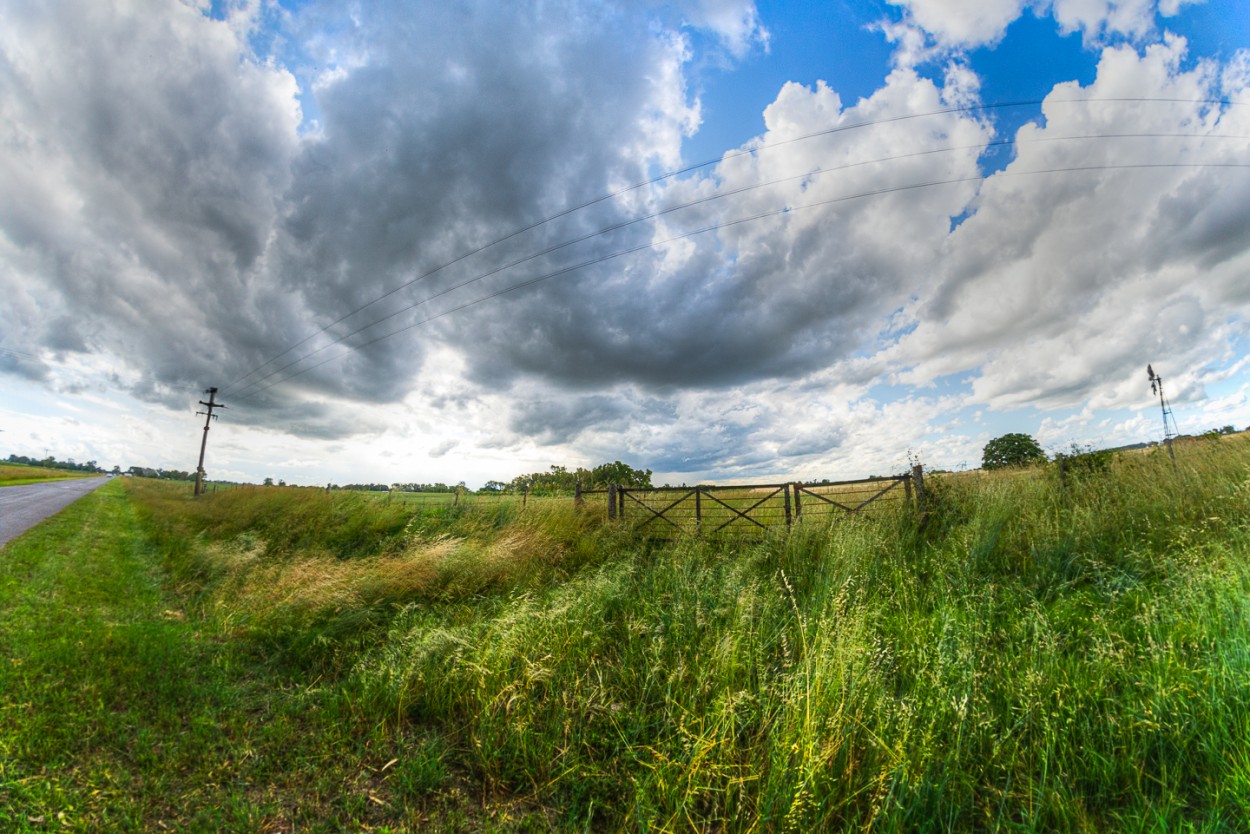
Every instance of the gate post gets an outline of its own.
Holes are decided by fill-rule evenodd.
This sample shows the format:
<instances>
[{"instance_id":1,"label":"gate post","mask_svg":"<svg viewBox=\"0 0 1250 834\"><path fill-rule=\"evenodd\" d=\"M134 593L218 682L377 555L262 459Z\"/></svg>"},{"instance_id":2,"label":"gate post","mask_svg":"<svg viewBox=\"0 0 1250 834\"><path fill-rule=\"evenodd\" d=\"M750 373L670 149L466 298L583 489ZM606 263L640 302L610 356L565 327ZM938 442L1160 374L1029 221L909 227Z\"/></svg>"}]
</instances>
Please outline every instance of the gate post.
<instances>
[{"instance_id":1,"label":"gate post","mask_svg":"<svg viewBox=\"0 0 1250 834\"><path fill-rule=\"evenodd\" d=\"M788 527L792 525L790 484L786 484L783 488L785 514L786 522Z\"/></svg>"},{"instance_id":2,"label":"gate post","mask_svg":"<svg viewBox=\"0 0 1250 834\"><path fill-rule=\"evenodd\" d=\"M696 536L701 536L702 519L701 510L701 487L696 487L695 492L695 505L696 527Z\"/></svg>"},{"instance_id":3,"label":"gate post","mask_svg":"<svg viewBox=\"0 0 1250 834\"><path fill-rule=\"evenodd\" d=\"M916 496L916 507L919 512L923 512L925 507L925 493L923 477L923 469L922 465L918 464L912 467L912 478L915 482Z\"/></svg>"},{"instance_id":4,"label":"gate post","mask_svg":"<svg viewBox=\"0 0 1250 834\"><path fill-rule=\"evenodd\" d=\"M608 521L614 521L617 517L617 488L615 484L609 484L607 488L607 503Z\"/></svg>"},{"instance_id":5,"label":"gate post","mask_svg":"<svg viewBox=\"0 0 1250 834\"><path fill-rule=\"evenodd\" d=\"M575 481L574 506L580 509L583 505L582 486L580 480Z\"/></svg>"}]
</instances>

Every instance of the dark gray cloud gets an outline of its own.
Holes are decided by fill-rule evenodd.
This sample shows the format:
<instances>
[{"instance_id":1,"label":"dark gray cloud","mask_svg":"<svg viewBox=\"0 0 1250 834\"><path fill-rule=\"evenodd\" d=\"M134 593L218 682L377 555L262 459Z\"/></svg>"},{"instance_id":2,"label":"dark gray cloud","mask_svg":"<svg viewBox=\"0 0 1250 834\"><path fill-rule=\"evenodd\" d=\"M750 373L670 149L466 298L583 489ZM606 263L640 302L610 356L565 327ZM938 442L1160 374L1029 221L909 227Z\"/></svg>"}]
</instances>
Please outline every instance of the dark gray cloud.
<instances>
[{"instance_id":1,"label":"dark gray cloud","mask_svg":"<svg viewBox=\"0 0 1250 834\"><path fill-rule=\"evenodd\" d=\"M514 407L511 417L510 429L518 434L546 445L564 444L574 440L586 427L593 426L601 431L610 431L635 410L625 397L592 395L533 401L520 400Z\"/></svg>"},{"instance_id":2,"label":"dark gray cloud","mask_svg":"<svg viewBox=\"0 0 1250 834\"><path fill-rule=\"evenodd\" d=\"M277 197L289 183L288 161L297 146L293 81L288 74L248 59L224 24L207 22L196 9L174 3L158 15L96 3L7 4L0 83L4 127L0 127L0 167L9 186L0 193L0 226L17 251L6 261L14 270L5 276L35 298L44 321L69 321L90 339L77 341L65 327L43 327L42 347L86 349L111 354L134 371L167 387L213 379L232 366L229 348L242 334L231 329L254 299L247 280L258 269L276 218ZM30 321L18 321L19 331L32 338Z\"/></svg>"},{"instance_id":3,"label":"dark gray cloud","mask_svg":"<svg viewBox=\"0 0 1250 834\"><path fill-rule=\"evenodd\" d=\"M50 376L48 365L34 357L3 350L0 350L0 372L11 374L29 380L40 382L48 380Z\"/></svg>"}]
</instances>

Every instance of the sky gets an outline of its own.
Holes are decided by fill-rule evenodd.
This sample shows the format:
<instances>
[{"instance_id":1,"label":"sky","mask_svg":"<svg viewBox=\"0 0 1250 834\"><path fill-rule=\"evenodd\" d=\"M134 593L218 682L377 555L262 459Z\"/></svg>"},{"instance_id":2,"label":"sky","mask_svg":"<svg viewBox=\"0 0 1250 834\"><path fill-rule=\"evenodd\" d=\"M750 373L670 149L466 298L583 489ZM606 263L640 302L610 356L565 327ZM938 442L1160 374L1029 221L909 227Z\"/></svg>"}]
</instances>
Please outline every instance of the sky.
<instances>
[{"instance_id":1,"label":"sky","mask_svg":"<svg viewBox=\"0 0 1250 834\"><path fill-rule=\"evenodd\" d=\"M220 389L204 467L209 478L298 484L505 481L526 472L622 460L668 483L746 483L891 474L918 460L932 468L976 468L986 441L1010 431L1031 434L1050 452L1162 440L1163 425L1145 365L1160 373L1182 433L1250 422L1250 10L1241 0L757 0L362 2L243 0L0 0L0 453L194 471L206 388Z\"/></svg>"}]
</instances>

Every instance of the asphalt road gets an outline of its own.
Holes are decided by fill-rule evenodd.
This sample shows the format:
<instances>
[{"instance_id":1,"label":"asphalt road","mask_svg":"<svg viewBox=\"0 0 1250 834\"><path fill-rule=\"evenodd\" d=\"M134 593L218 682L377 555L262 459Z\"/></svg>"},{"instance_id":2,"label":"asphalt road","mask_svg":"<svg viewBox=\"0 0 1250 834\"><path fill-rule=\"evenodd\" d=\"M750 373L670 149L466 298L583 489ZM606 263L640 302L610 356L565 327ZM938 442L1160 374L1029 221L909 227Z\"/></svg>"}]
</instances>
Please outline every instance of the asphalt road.
<instances>
[{"instance_id":1,"label":"asphalt road","mask_svg":"<svg viewBox=\"0 0 1250 834\"><path fill-rule=\"evenodd\" d=\"M108 481L109 477L94 477L6 487L0 487L0 548L9 541Z\"/></svg>"}]
</instances>

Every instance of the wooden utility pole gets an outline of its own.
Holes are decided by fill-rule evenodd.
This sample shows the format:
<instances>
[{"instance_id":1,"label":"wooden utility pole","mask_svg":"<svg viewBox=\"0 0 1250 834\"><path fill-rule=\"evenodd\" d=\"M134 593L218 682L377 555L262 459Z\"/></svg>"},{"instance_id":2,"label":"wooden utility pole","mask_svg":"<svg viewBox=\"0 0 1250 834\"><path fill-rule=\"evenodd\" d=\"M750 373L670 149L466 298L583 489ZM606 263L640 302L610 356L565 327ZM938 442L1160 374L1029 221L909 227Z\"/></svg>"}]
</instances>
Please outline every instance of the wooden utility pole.
<instances>
[{"instance_id":1,"label":"wooden utility pole","mask_svg":"<svg viewBox=\"0 0 1250 834\"><path fill-rule=\"evenodd\" d=\"M226 408L226 406L215 402L215 395L219 389L215 387L210 387L207 392L210 396L209 402L199 401L199 403L208 409L203 412L196 411L197 416L202 414L206 416L195 482L194 494L197 498L203 491L204 460L208 432L210 428L211 421L218 416L212 413L215 408Z\"/></svg>"}]
</instances>

